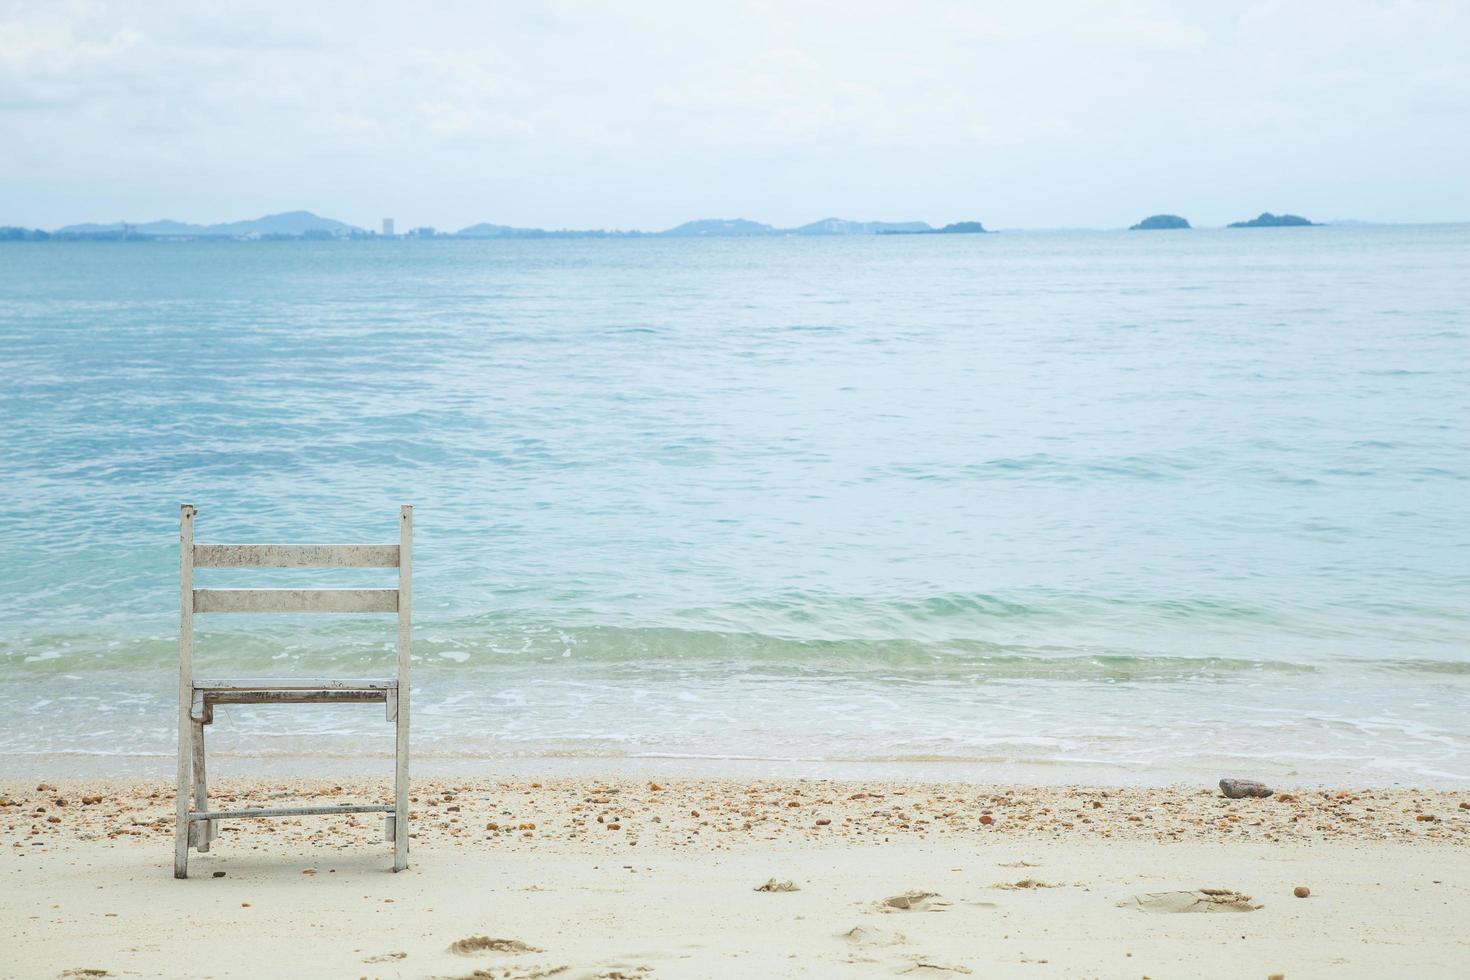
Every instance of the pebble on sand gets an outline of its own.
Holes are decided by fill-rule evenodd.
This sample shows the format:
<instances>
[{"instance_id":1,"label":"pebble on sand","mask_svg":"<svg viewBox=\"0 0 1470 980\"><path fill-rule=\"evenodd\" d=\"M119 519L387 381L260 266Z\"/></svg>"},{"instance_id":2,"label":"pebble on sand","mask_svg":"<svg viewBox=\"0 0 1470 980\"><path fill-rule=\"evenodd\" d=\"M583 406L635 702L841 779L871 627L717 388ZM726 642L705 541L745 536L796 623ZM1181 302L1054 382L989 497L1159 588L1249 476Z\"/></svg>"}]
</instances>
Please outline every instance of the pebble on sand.
<instances>
[{"instance_id":1,"label":"pebble on sand","mask_svg":"<svg viewBox=\"0 0 1470 980\"><path fill-rule=\"evenodd\" d=\"M1310 889L1306 886L1296 886L1293 890L1293 895L1298 898L1307 898L1310 894Z\"/></svg>"},{"instance_id":2,"label":"pebble on sand","mask_svg":"<svg viewBox=\"0 0 1470 980\"><path fill-rule=\"evenodd\" d=\"M1249 797L1269 797L1273 794L1273 790L1262 783L1250 780L1226 778L1220 780L1219 787L1225 796L1232 799L1239 799Z\"/></svg>"}]
</instances>

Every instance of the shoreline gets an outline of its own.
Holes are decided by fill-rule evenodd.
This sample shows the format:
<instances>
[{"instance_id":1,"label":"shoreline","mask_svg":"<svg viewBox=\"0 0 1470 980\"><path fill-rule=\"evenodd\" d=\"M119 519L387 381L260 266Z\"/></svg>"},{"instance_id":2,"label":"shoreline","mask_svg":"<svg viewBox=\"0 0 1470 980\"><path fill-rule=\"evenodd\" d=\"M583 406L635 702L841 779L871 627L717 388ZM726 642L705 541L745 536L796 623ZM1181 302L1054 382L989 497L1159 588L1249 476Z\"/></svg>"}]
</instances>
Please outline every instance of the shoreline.
<instances>
[{"instance_id":1,"label":"shoreline","mask_svg":"<svg viewBox=\"0 0 1470 980\"><path fill-rule=\"evenodd\" d=\"M1027 786L816 779L637 778L606 776L415 779L411 868L394 876L380 818L337 816L225 822L209 854L191 853L189 880L172 879L173 787L169 779L38 781L0 780L0 919L16 925L3 975L54 976L69 970L106 970L108 975L258 977L263 962L239 955L269 937L272 958L297 976L690 978L717 976L1222 976L1461 975L1470 951L1460 923L1470 895L1470 792L1351 789L1284 791L1270 798L1234 800L1194 787ZM220 807L372 801L390 791L387 774L378 780L222 779L210 789ZM794 885L792 892L755 890L771 879ZM888 900L929 891L900 909Z\"/></svg>"},{"instance_id":2,"label":"shoreline","mask_svg":"<svg viewBox=\"0 0 1470 980\"><path fill-rule=\"evenodd\" d=\"M1269 798L1227 799L1218 789L1191 786L1033 785L873 779L647 776L605 773L573 776L415 777L412 784L414 838L501 842L506 828L470 834L477 822L535 822L541 832L523 835L533 841L586 839L588 812L616 819L619 806L631 839L645 833L667 842L683 831L728 834L737 830L761 840L763 829L804 838L890 836L901 833L991 837L1019 832L1132 840L1399 841L1470 846L1470 790L1277 787ZM11 840L42 840L157 835L173 840L174 784L172 779L74 779L37 780L0 779L0 821ZM309 801L314 805L368 801L391 795L391 773L377 778L211 778L210 806L277 806ZM229 831L243 839L280 833L280 826L302 828L306 840L336 818L230 821ZM347 818L346 826L360 830L370 819Z\"/></svg>"},{"instance_id":3,"label":"shoreline","mask_svg":"<svg viewBox=\"0 0 1470 980\"><path fill-rule=\"evenodd\" d=\"M1183 766L1068 760L969 759L944 757L856 760L708 756L665 754L617 756L590 754L491 756L470 754L448 755L415 752L410 767L416 778L616 778L813 779L1045 787L1084 785L1145 788L1213 788L1221 777L1247 777L1292 790L1352 787L1470 793L1470 775L1432 774L1411 778L1376 778L1333 764L1305 767L1226 758ZM41 779L148 781L173 778L177 766L174 753L48 753L0 755L0 783ZM243 779L360 779L391 772L391 749L360 754L238 753L210 747L211 772Z\"/></svg>"}]
</instances>

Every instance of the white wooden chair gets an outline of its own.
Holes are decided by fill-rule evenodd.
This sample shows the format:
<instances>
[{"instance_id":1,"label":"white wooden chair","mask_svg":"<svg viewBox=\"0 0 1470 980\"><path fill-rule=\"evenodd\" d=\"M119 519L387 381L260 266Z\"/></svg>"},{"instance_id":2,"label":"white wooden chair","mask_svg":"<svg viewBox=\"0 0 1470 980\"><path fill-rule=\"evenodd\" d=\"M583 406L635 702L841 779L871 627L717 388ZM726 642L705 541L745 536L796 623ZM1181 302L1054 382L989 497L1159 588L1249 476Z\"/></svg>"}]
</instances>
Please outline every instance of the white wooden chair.
<instances>
[{"instance_id":1,"label":"white wooden chair","mask_svg":"<svg viewBox=\"0 0 1470 980\"><path fill-rule=\"evenodd\" d=\"M189 847L207 853L221 819L381 812L386 814L385 838L394 844L394 872L407 868L408 833L412 506L401 506L399 544L372 545L195 544L192 537L196 508L183 504L180 517L180 575L181 597L178 778L175 877L186 879ZM315 704L344 702L382 702L396 729L395 798L392 804L379 804L215 810L208 809L203 729L213 721L213 706L220 704ZM387 679L195 679L192 664L193 618L196 613L396 613L398 620L396 673ZM194 589L192 569L199 568L397 567L398 587L393 589Z\"/></svg>"}]
</instances>

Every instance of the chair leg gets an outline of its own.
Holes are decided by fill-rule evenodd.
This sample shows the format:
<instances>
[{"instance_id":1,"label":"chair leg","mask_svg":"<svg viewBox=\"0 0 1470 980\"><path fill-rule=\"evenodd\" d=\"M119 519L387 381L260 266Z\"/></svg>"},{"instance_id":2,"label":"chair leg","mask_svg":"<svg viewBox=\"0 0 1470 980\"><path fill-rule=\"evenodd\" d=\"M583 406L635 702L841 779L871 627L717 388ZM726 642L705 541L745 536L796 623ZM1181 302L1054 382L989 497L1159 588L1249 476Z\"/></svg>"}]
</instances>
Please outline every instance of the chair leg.
<instances>
[{"instance_id":1,"label":"chair leg","mask_svg":"<svg viewBox=\"0 0 1470 980\"><path fill-rule=\"evenodd\" d=\"M190 823L189 818L194 728L186 705L180 713L179 731L177 793L176 840L174 863L174 876L180 879L187 878L188 854L190 843Z\"/></svg>"},{"instance_id":2,"label":"chair leg","mask_svg":"<svg viewBox=\"0 0 1470 980\"><path fill-rule=\"evenodd\" d=\"M207 811L207 789L205 757L204 726L202 722L195 722L193 726L193 798L195 811ZM212 820L196 824L196 849L203 854L209 852L213 833Z\"/></svg>"},{"instance_id":3,"label":"chair leg","mask_svg":"<svg viewBox=\"0 0 1470 980\"><path fill-rule=\"evenodd\" d=\"M394 837L394 872L408 868L409 829L410 825L408 807L409 783L408 770L408 716L406 691L399 691L400 698L395 715L395 790Z\"/></svg>"}]
</instances>

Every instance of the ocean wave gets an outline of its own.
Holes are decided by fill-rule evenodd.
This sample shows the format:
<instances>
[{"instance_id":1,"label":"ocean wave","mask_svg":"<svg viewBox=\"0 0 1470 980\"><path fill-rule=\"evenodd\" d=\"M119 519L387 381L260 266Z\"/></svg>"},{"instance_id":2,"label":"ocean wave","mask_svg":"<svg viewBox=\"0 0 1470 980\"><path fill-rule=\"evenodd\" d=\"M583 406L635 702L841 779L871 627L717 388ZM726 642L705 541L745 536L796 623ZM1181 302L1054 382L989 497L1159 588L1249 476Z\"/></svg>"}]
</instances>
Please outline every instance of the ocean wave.
<instances>
[{"instance_id":1,"label":"ocean wave","mask_svg":"<svg viewBox=\"0 0 1470 980\"><path fill-rule=\"evenodd\" d=\"M899 638L811 639L740 630L598 625L564 626L476 619L419 626L414 642L415 660L427 671L465 676L483 672L561 674L585 670L593 680L602 672L716 676L726 672L755 671L772 676L919 679L937 681L1037 680L1087 682L1165 682L1235 678L1250 675L1375 672L1470 677L1470 662L1455 659L1363 657L1318 658L1250 655L1250 642L1237 654L1132 649L1113 644L1014 642L950 638L929 641ZM255 674L354 673L392 670L393 643L384 630L339 622L309 635L277 629L198 633L195 671ZM12 679L70 679L81 687L106 685L110 676L154 673L167 678L177 665L177 639L172 636L120 637L116 635L70 632L32 636L0 644L0 659Z\"/></svg>"}]
</instances>

